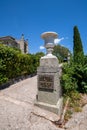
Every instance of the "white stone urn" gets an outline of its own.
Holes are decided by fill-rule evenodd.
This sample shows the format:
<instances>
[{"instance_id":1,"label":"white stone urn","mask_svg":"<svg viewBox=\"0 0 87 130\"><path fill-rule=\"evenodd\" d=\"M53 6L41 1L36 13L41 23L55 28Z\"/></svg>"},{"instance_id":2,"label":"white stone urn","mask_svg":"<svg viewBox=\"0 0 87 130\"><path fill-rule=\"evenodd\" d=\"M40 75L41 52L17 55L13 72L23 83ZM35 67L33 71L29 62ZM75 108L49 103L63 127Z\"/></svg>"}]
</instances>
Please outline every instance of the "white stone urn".
<instances>
[{"instance_id":1,"label":"white stone urn","mask_svg":"<svg viewBox=\"0 0 87 130\"><path fill-rule=\"evenodd\" d=\"M42 39L44 39L45 43L44 42L44 47L45 47L47 51L47 55L52 55L52 53L54 46L55 46L54 41L58 36L59 35L55 32L45 32L41 34Z\"/></svg>"}]
</instances>

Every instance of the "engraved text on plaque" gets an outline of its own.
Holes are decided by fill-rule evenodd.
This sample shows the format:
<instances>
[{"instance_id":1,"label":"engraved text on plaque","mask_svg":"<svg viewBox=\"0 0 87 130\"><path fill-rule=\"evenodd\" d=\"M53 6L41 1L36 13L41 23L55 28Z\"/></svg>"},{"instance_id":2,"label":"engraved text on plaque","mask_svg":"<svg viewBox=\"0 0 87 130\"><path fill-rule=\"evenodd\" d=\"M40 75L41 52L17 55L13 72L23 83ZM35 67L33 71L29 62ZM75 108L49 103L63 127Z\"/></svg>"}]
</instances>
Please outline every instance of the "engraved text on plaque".
<instances>
[{"instance_id":1,"label":"engraved text on plaque","mask_svg":"<svg viewBox=\"0 0 87 130\"><path fill-rule=\"evenodd\" d=\"M39 75L38 78L39 78L38 83L38 89L41 91L48 91L52 92L53 91L54 79L53 75Z\"/></svg>"}]
</instances>

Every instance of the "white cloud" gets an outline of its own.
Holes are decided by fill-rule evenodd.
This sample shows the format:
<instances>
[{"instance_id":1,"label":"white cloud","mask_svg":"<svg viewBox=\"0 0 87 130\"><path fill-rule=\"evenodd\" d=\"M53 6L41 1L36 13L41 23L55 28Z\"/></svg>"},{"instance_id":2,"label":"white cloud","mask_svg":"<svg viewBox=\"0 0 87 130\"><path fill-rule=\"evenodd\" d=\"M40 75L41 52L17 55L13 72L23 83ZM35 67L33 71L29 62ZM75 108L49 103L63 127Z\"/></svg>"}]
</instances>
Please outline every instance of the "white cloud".
<instances>
[{"instance_id":1,"label":"white cloud","mask_svg":"<svg viewBox=\"0 0 87 130\"><path fill-rule=\"evenodd\" d=\"M45 47L44 46L40 46L40 50L43 50Z\"/></svg>"},{"instance_id":2,"label":"white cloud","mask_svg":"<svg viewBox=\"0 0 87 130\"><path fill-rule=\"evenodd\" d=\"M61 43L59 42L65 39L63 37L59 39L55 39L54 41L54 45L55 44Z\"/></svg>"}]
</instances>

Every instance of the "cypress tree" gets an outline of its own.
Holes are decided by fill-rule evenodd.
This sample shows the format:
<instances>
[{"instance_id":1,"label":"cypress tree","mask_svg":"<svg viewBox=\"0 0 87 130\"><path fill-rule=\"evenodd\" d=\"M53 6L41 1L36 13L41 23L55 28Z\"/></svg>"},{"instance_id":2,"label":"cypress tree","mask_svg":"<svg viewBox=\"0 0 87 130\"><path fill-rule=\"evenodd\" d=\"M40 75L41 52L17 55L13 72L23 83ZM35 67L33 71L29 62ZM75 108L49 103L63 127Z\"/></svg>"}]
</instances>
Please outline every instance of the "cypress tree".
<instances>
[{"instance_id":1,"label":"cypress tree","mask_svg":"<svg viewBox=\"0 0 87 130\"><path fill-rule=\"evenodd\" d=\"M73 43L74 43L73 48L73 55L74 63L81 64L83 64L84 55L82 42L80 36L79 30L78 30L77 26L74 26L74 30Z\"/></svg>"}]
</instances>

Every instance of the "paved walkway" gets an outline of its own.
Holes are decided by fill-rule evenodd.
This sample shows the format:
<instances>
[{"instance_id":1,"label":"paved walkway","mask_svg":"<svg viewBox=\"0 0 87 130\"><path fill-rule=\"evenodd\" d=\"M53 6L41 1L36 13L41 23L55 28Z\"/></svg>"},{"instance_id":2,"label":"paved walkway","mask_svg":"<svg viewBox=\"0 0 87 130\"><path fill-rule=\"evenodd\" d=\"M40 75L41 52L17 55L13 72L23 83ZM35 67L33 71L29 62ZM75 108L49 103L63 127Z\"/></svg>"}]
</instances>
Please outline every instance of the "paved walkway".
<instances>
[{"instance_id":1,"label":"paved walkway","mask_svg":"<svg viewBox=\"0 0 87 130\"><path fill-rule=\"evenodd\" d=\"M36 77L32 77L34 78L30 78L15 84L10 86L9 88L5 89L0 92L0 130L27 130L30 126L29 120L28 120L32 109L34 98L35 100L36 90Z\"/></svg>"},{"instance_id":2,"label":"paved walkway","mask_svg":"<svg viewBox=\"0 0 87 130\"><path fill-rule=\"evenodd\" d=\"M54 114L39 108L35 106L34 105L34 101L36 97L37 89L37 76L30 78L27 79L10 86L10 87L0 91L0 130L65 130L60 128L59 128L51 122L58 119L58 116ZM79 113L74 115L72 119L66 124L66 129L69 130L87 130L87 106L85 106L84 110L83 108L83 113Z\"/></svg>"},{"instance_id":3,"label":"paved walkway","mask_svg":"<svg viewBox=\"0 0 87 130\"><path fill-rule=\"evenodd\" d=\"M60 130L57 128L48 120L49 116L48 118L45 112L45 116L43 114L40 118L40 112L42 115L42 113L44 114L40 109L34 106L34 101L36 97L37 89L37 77L35 76L36 77L29 78L20 82L10 86L10 87L0 91L0 130ZM48 119L45 119L46 118Z\"/></svg>"}]
</instances>

